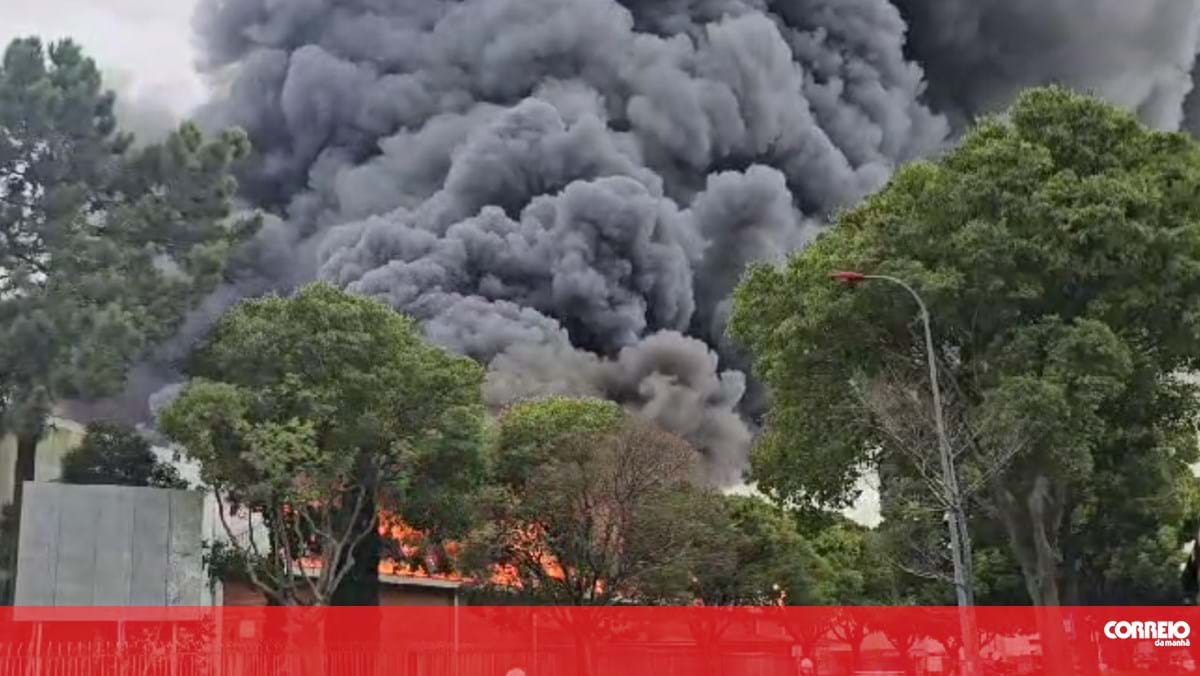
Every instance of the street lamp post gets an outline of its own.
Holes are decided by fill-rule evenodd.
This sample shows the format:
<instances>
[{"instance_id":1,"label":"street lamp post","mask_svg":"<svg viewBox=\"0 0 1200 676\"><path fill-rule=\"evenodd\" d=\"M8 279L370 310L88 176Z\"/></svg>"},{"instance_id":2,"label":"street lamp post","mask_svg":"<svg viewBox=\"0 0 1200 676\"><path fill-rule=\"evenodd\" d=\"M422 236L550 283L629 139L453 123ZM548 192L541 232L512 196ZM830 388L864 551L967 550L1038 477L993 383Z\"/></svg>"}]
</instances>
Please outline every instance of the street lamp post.
<instances>
[{"instance_id":1,"label":"street lamp post","mask_svg":"<svg viewBox=\"0 0 1200 676\"><path fill-rule=\"evenodd\" d=\"M971 566L971 546L953 457L946 433L939 383L936 353L932 337L930 314L921 296L909 285L900 279L885 275L871 275L849 271L831 272L832 278L851 287L867 281L885 281L901 287L914 299L918 306L923 326L940 462L943 476L943 492L951 543L954 583L962 624L964 648L969 664L973 667L978 654L973 614L970 609L974 602ZM970 668L971 673L977 673L976 669Z\"/></svg>"}]
</instances>

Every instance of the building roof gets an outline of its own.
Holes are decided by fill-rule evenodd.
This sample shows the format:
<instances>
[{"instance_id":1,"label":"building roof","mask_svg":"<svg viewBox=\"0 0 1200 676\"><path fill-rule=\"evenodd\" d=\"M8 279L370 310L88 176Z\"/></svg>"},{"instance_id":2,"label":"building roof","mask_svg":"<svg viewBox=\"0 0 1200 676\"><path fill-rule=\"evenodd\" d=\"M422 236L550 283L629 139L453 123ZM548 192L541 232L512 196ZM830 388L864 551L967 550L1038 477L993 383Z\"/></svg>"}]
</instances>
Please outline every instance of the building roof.
<instances>
[{"instance_id":1,"label":"building roof","mask_svg":"<svg viewBox=\"0 0 1200 676\"><path fill-rule=\"evenodd\" d=\"M429 589L435 589L454 590L460 588L464 581L418 575L397 575L380 573L379 580L382 585L405 587L417 587ZM311 577L319 576L319 571L307 567L305 573Z\"/></svg>"},{"instance_id":2,"label":"building roof","mask_svg":"<svg viewBox=\"0 0 1200 676\"><path fill-rule=\"evenodd\" d=\"M462 586L463 582L461 581L430 577L426 576L413 576L401 575L379 574L380 584L390 585L444 589L456 589Z\"/></svg>"}]
</instances>

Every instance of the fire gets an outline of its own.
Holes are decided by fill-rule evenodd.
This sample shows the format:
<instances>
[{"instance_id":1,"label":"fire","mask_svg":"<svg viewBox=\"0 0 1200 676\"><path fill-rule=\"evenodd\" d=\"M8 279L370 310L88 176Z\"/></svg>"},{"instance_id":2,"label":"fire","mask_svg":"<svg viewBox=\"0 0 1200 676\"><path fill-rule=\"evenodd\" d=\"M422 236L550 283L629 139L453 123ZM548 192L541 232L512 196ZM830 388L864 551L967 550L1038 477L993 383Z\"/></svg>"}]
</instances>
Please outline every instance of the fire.
<instances>
[{"instance_id":1,"label":"fire","mask_svg":"<svg viewBox=\"0 0 1200 676\"><path fill-rule=\"evenodd\" d=\"M450 560L441 562L437 553L427 550L427 533L410 526L394 515L382 511L379 516L379 534L384 538L392 541L402 558L383 558L377 568L380 575L423 578L469 583L474 580L452 569L453 561L462 547L458 542L446 542L440 548ZM532 557L541 565L548 576L560 580L565 579L565 572L552 554L544 546L540 531L535 527L527 527L518 530L514 539L514 547L528 557ZM518 589L523 586L517 568L507 564L493 565L489 582L495 585ZM322 565L320 559L307 557L299 561L307 571L318 571ZM426 553L419 562L415 561L422 553Z\"/></svg>"},{"instance_id":2,"label":"fire","mask_svg":"<svg viewBox=\"0 0 1200 676\"><path fill-rule=\"evenodd\" d=\"M548 576L558 580L565 580L565 573L561 565L553 555L545 546L545 537L543 532L538 526L525 526L515 530L513 541L513 548L541 568Z\"/></svg>"},{"instance_id":3,"label":"fire","mask_svg":"<svg viewBox=\"0 0 1200 676\"><path fill-rule=\"evenodd\" d=\"M426 534L412 527L393 515L384 512L379 515L379 532L381 536L394 542L404 560L388 558L381 560L378 573L385 575L412 577L422 577L462 582L470 581L464 576L454 571L444 572L449 566L439 564L452 562L442 562L432 553L426 553L422 565L411 563L412 559L418 556L424 549ZM460 549L457 543L449 542L442 547L446 554L452 561Z\"/></svg>"},{"instance_id":4,"label":"fire","mask_svg":"<svg viewBox=\"0 0 1200 676\"><path fill-rule=\"evenodd\" d=\"M426 533L412 527L393 515L380 513L380 534L396 543L403 557L410 560L420 554L425 544ZM425 577L463 582L472 582L470 578L455 572L428 572L450 567L440 565L435 555L427 554L422 565L391 559L382 560L379 567L380 574L415 577ZM515 547L529 556L534 557L550 577L561 580L565 578L564 571L552 554L545 549L540 531L532 526L516 531ZM522 585L518 571L513 565L493 565L489 582L495 585L519 589ZM458 542L447 542L441 547L452 561L461 548Z\"/></svg>"}]
</instances>

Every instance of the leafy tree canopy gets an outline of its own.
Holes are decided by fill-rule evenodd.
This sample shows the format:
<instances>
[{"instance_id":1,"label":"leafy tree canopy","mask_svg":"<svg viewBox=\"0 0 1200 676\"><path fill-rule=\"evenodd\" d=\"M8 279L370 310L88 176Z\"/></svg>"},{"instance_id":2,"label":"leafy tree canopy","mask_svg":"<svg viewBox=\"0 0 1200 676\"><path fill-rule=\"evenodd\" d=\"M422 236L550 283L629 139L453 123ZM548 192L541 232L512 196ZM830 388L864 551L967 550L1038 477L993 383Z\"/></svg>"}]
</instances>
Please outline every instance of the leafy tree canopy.
<instances>
[{"instance_id":1,"label":"leafy tree canopy","mask_svg":"<svg viewBox=\"0 0 1200 676\"><path fill-rule=\"evenodd\" d=\"M482 370L476 363L427 343L416 324L377 300L351 295L325 284L311 284L290 298L272 297L243 302L225 316L194 355L187 369L191 379L178 398L161 414L160 427L201 465L203 480L234 503L262 516L275 529L272 557L278 571L287 571L302 556L319 557L323 574L340 575L351 568L359 543L377 538L376 504L435 536L462 533L470 524L469 495L484 477L484 411L481 399ZM328 602L342 578L322 578L317 602ZM280 572L269 593L291 582ZM300 543L288 540L298 532Z\"/></svg>"},{"instance_id":2,"label":"leafy tree canopy","mask_svg":"<svg viewBox=\"0 0 1200 676\"><path fill-rule=\"evenodd\" d=\"M481 580L489 580L497 570L501 578L491 591L517 595L527 602L581 605L637 602L647 603L684 602L692 598L692 572L710 552L711 526L725 515L715 495L691 485L697 474L697 451L681 439L637 418L627 417L617 405L602 400L552 398L519 403L501 417L496 456L499 482L487 503L489 519L471 538L462 561Z\"/></svg>"},{"instance_id":3,"label":"leafy tree canopy","mask_svg":"<svg viewBox=\"0 0 1200 676\"><path fill-rule=\"evenodd\" d=\"M1003 534L1035 603L1058 603L1065 588L1074 602L1102 598L1135 569L1175 570L1183 519L1193 505L1194 480L1187 466L1196 459L1194 386L1179 375L1195 368L1200 344L1200 151L1187 135L1148 130L1130 114L1058 87L1024 93L1007 116L985 119L945 158L905 166L882 192L840 216L835 227L782 267L756 266L737 290L730 331L754 354L756 373L771 386L774 406L752 460L754 478L775 499L797 505L845 505L862 468L886 462L900 466L897 476L920 477L869 413L861 393L888 379L917 384L905 396L924 397L924 352L912 302L902 290L880 281L847 290L828 279L835 269L894 275L920 290L931 311L943 384L954 400L955 440L964 486L982 486L970 518L987 521ZM1135 553L1148 538L1158 554L1151 563ZM1010 454L1001 472L990 472L984 460Z\"/></svg>"},{"instance_id":4,"label":"leafy tree canopy","mask_svg":"<svg viewBox=\"0 0 1200 676\"><path fill-rule=\"evenodd\" d=\"M220 281L228 252L255 230L257 220L233 218L230 205L236 186L230 174L231 164L249 154L247 136L234 131L206 140L195 126L186 123L161 144L133 151L130 137L116 132L112 93L104 90L98 67L70 40L47 46L34 37L11 42L0 61L0 427L19 436L18 477L32 478L34 448L56 400L108 396L121 388L128 368L176 330L186 311Z\"/></svg>"},{"instance_id":5,"label":"leafy tree canopy","mask_svg":"<svg viewBox=\"0 0 1200 676\"><path fill-rule=\"evenodd\" d=\"M82 442L63 458L61 479L63 483L158 487L162 488L183 489L188 487L174 466L160 460L145 437L130 427L116 423L100 421L89 424Z\"/></svg>"},{"instance_id":6,"label":"leafy tree canopy","mask_svg":"<svg viewBox=\"0 0 1200 676\"><path fill-rule=\"evenodd\" d=\"M810 540L802 535L792 515L759 497L731 495L721 497L725 511L724 518L710 524L709 541L713 548L728 553L723 557L714 557L694 572L699 598L707 605L767 605L780 603L797 605L825 603L831 590L826 586L835 573Z\"/></svg>"},{"instance_id":7,"label":"leafy tree canopy","mask_svg":"<svg viewBox=\"0 0 1200 676\"><path fill-rule=\"evenodd\" d=\"M497 443L496 474L500 481L515 485L527 478L529 472L553 459L556 450L561 450L562 441L574 435L600 434L616 430L625 420L625 412L614 402L593 398L548 397L516 404L503 412Z\"/></svg>"}]
</instances>

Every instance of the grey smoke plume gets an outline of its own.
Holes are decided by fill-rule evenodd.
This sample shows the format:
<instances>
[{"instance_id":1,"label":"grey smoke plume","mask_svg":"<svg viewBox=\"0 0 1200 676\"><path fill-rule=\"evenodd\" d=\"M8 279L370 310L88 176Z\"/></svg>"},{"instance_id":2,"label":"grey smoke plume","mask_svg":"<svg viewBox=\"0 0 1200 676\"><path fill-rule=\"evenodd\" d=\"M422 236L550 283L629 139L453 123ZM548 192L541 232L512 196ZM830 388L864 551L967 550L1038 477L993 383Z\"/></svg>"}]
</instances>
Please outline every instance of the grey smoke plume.
<instances>
[{"instance_id":1,"label":"grey smoke plume","mask_svg":"<svg viewBox=\"0 0 1200 676\"><path fill-rule=\"evenodd\" d=\"M378 298L422 320L429 338L488 364L487 400L495 405L552 392L609 397L691 439L703 451L714 483L734 483L744 467L751 438L742 361L723 336L730 294L748 262L779 257L805 243L827 215L880 187L898 163L942 148L950 126L922 103L922 70L903 56L905 24L887 0L620 2L613 0L202 0L196 20L207 69L225 91L201 116L212 127L239 125L250 133L259 155L242 177L247 198L284 216L247 257L245 286L286 289L311 275Z\"/></svg>"},{"instance_id":2,"label":"grey smoke plume","mask_svg":"<svg viewBox=\"0 0 1200 676\"><path fill-rule=\"evenodd\" d=\"M559 340L514 343L491 360L483 394L490 404L499 405L522 399L553 394L609 398L693 442L705 455L707 477L716 485L729 486L739 483L752 435L737 408L746 388L744 373L734 370L718 372L718 355L701 341L673 331L662 331L621 350L612 360L570 347L563 334Z\"/></svg>"},{"instance_id":3,"label":"grey smoke plume","mask_svg":"<svg viewBox=\"0 0 1200 676\"><path fill-rule=\"evenodd\" d=\"M735 483L748 455L752 425L747 419L763 399L743 374L745 361L724 337L731 293L748 262L777 259L805 244L833 212L880 188L898 164L945 148L955 124L1004 105L1023 86L1056 81L1094 90L1164 128L1182 125L1196 59L1200 0L275 0L200 0L196 21L206 71L222 90L200 117L210 127L241 126L250 133L258 154L241 176L247 201L280 215L244 256L237 280L194 316L176 346L187 346L232 299L320 278L381 298L422 321L429 338L489 365L486 398L494 405L551 393L607 396L693 440L704 453L714 483ZM1200 128L1200 96L1188 100Z\"/></svg>"},{"instance_id":4,"label":"grey smoke plume","mask_svg":"<svg viewBox=\"0 0 1200 676\"><path fill-rule=\"evenodd\" d=\"M1005 107L1020 88L1055 82L1091 92L1138 112L1146 123L1165 129L1178 129L1183 122L1183 104L1193 86L1191 75L1200 46L1200 2L1193 0L912 0L895 0L910 25L910 54L925 66L930 80L930 100L937 108L962 120Z\"/></svg>"}]
</instances>

